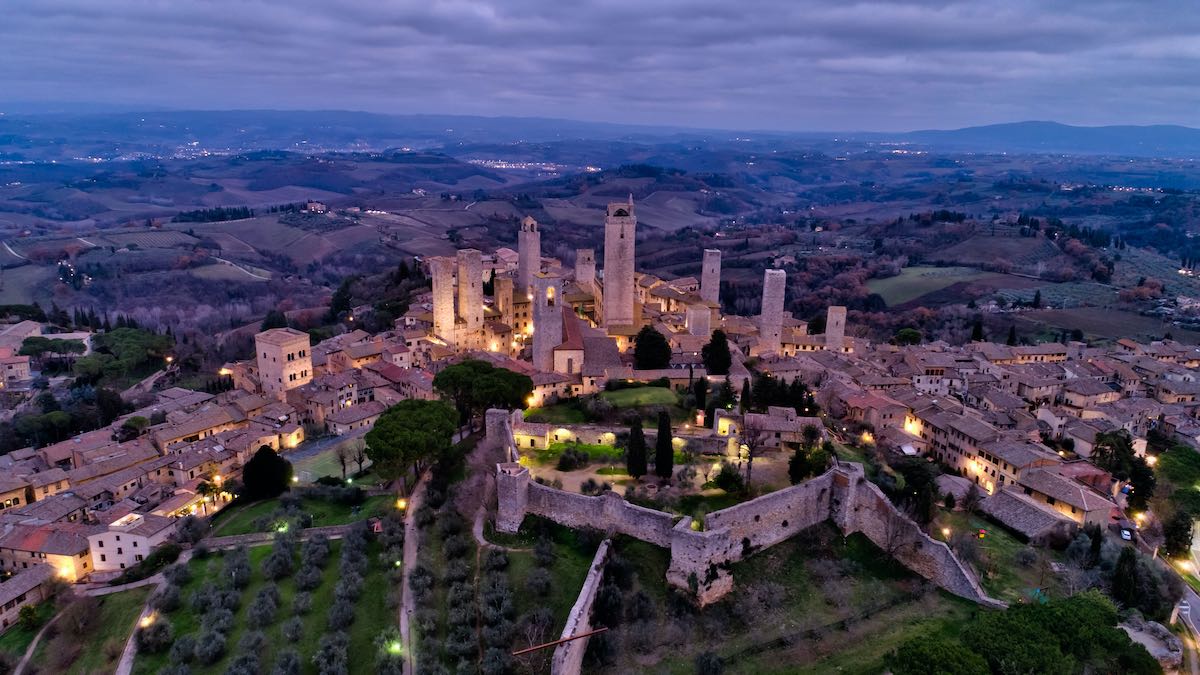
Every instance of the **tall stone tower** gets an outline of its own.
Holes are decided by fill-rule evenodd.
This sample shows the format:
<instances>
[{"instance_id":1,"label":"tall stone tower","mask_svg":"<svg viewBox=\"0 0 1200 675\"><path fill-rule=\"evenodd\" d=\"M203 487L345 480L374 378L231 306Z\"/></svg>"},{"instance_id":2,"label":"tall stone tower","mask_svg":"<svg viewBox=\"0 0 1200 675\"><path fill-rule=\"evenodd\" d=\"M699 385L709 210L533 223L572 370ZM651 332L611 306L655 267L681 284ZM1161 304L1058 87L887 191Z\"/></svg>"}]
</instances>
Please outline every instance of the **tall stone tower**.
<instances>
[{"instance_id":1,"label":"tall stone tower","mask_svg":"<svg viewBox=\"0 0 1200 675\"><path fill-rule=\"evenodd\" d=\"M467 329L471 335L477 337L483 326L482 257L481 252L476 249L462 249L457 252L458 284L458 314L464 321Z\"/></svg>"},{"instance_id":2,"label":"tall stone tower","mask_svg":"<svg viewBox=\"0 0 1200 675\"><path fill-rule=\"evenodd\" d=\"M455 323L454 268L455 260L444 257L430 257L430 261L433 303L433 330L435 334L447 340L453 340L453 335Z\"/></svg>"},{"instance_id":3,"label":"tall stone tower","mask_svg":"<svg viewBox=\"0 0 1200 675\"><path fill-rule=\"evenodd\" d=\"M847 309L843 306L830 306L827 311L827 317L825 331L825 349L829 351L841 352L844 346L845 326L847 314Z\"/></svg>"},{"instance_id":4,"label":"tall stone tower","mask_svg":"<svg viewBox=\"0 0 1200 675\"><path fill-rule=\"evenodd\" d=\"M554 371L554 348L563 343L562 290L562 278L539 274L533 278L533 320L534 328L532 346L534 367L541 371L550 372Z\"/></svg>"},{"instance_id":5,"label":"tall stone tower","mask_svg":"<svg viewBox=\"0 0 1200 675\"><path fill-rule=\"evenodd\" d=\"M786 272L778 269L767 269L765 273L760 314L758 318L759 336L759 352L779 352L781 348L782 325L783 321L785 304Z\"/></svg>"},{"instance_id":6,"label":"tall stone tower","mask_svg":"<svg viewBox=\"0 0 1200 675\"><path fill-rule=\"evenodd\" d=\"M631 194L628 203L609 203L605 223L605 252L603 276L603 314L606 327L634 325L634 270L636 218Z\"/></svg>"},{"instance_id":7,"label":"tall stone tower","mask_svg":"<svg viewBox=\"0 0 1200 675\"><path fill-rule=\"evenodd\" d=\"M527 293L531 290L534 276L540 272L541 260L540 233L537 222L531 217L527 216L522 220L518 238L518 264L517 289L522 292Z\"/></svg>"},{"instance_id":8,"label":"tall stone tower","mask_svg":"<svg viewBox=\"0 0 1200 675\"><path fill-rule=\"evenodd\" d=\"M695 336L710 336L712 332L711 327L711 322L712 310L706 305L697 304L687 306L685 316L686 326L689 334Z\"/></svg>"},{"instance_id":9,"label":"tall stone tower","mask_svg":"<svg viewBox=\"0 0 1200 675\"><path fill-rule=\"evenodd\" d=\"M288 390L307 384L312 380L312 369L309 334L290 328L277 328L258 333L255 337L256 360L259 373L259 381L265 395L282 400Z\"/></svg>"},{"instance_id":10,"label":"tall stone tower","mask_svg":"<svg viewBox=\"0 0 1200 675\"><path fill-rule=\"evenodd\" d=\"M721 267L721 251L717 249L706 249L703 254L702 273L700 295L704 300L715 303L719 303Z\"/></svg>"},{"instance_id":11,"label":"tall stone tower","mask_svg":"<svg viewBox=\"0 0 1200 675\"><path fill-rule=\"evenodd\" d=\"M587 287L595 281L596 264L595 261L595 253L593 249L577 249L576 253L575 272L575 282L582 287Z\"/></svg>"},{"instance_id":12,"label":"tall stone tower","mask_svg":"<svg viewBox=\"0 0 1200 675\"><path fill-rule=\"evenodd\" d=\"M513 322L514 278L506 274L496 277L494 289L495 306L500 315L501 322L511 326Z\"/></svg>"}]
</instances>

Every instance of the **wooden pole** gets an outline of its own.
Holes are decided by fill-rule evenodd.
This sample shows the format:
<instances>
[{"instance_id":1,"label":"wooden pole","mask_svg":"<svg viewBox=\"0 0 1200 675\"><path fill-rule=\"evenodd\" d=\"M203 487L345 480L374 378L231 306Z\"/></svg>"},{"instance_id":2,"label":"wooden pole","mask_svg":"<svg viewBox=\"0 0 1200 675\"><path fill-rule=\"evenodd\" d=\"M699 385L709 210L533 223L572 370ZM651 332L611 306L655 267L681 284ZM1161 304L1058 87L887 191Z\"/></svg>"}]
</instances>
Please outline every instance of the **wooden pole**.
<instances>
[{"instance_id":1,"label":"wooden pole","mask_svg":"<svg viewBox=\"0 0 1200 675\"><path fill-rule=\"evenodd\" d=\"M593 635L607 631L609 627L603 627L595 630L550 642L526 648L512 653L511 655L515 657L571 641L592 636Z\"/></svg>"}]
</instances>

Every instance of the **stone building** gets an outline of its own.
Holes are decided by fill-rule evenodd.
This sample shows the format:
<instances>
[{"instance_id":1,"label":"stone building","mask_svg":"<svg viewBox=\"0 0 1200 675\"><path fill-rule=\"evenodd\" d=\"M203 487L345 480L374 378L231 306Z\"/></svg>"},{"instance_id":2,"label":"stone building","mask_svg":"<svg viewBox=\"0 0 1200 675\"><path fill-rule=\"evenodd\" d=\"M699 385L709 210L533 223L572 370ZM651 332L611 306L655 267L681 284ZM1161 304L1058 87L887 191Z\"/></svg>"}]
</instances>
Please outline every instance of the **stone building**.
<instances>
[{"instance_id":1,"label":"stone building","mask_svg":"<svg viewBox=\"0 0 1200 675\"><path fill-rule=\"evenodd\" d=\"M635 322L634 277L636 222L632 195L627 203L609 203L605 223L605 243L602 310L605 327L633 326Z\"/></svg>"},{"instance_id":2,"label":"stone building","mask_svg":"<svg viewBox=\"0 0 1200 675\"><path fill-rule=\"evenodd\" d=\"M260 384L264 393L282 402L287 391L308 384L312 378L312 361L309 353L310 339L308 334L291 328L278 328L261 332L255 336L256 356Z\"/></svg>"}]
</instances>

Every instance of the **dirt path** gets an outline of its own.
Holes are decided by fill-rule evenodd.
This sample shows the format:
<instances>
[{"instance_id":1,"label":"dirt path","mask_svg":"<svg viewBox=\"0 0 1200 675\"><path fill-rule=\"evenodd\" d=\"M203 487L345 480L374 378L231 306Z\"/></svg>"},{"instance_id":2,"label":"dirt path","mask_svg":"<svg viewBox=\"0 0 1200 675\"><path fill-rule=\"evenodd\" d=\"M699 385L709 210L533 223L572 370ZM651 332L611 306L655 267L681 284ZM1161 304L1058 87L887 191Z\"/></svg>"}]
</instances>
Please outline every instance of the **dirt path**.
<instances>
[{"instance_id":1,"label":"dirt path","mask_svg":"<svg viewBox=\"0 0 1200 675\"><path fill-rule=\"evenodd\" d=\"M409 498L405 514L405 533L403 557L404 571L402 579L401 602L399 613L399 622L401 641L405 648L404 675L413 675L415 669L413 656L414 646L411 634L410 621L414 612L413 601L409 588L409 579L411 570L417 563L419 548L419 532L413 515L424 503L428 473L420 477Z\"/></svg>"},{"instance_id":2,"label":"dirt path","mask_svg":"<svg viewBox=\"0 0 1200 675\"><path fill-rule=\"evenodd\" d=\"M20 661L13 671L13 675L22 675L38 646L42 638L51 625L56 622L61 615L61 612L54 615L38 632L27 648Z\"/></svg>"}]
</instances>

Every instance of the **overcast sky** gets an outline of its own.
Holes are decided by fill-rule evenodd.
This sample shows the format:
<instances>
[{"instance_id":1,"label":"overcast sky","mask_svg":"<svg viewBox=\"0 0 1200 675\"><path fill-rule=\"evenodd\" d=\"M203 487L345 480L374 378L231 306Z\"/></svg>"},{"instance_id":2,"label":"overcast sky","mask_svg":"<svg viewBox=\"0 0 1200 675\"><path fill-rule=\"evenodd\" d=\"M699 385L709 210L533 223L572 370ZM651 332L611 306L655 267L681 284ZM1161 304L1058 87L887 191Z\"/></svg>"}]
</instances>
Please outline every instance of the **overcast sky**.
<instances>
[{"instance_id":1,"label":"overcast sky","mask_svg":"<svg viewBox=\"0 0 1200 675\"><path fill-rule=\"evenodd\" d=\"M1 0L0 13L0 101L76 101L178 108L356 109L379 112L546 116L604 121L750 129L833 130L907 130L1039 119L1086 125L1172 123L1200 127L1200 6L1193 0L923 0L874 2L783 0Z\"/></svg>"}]
</instances>

